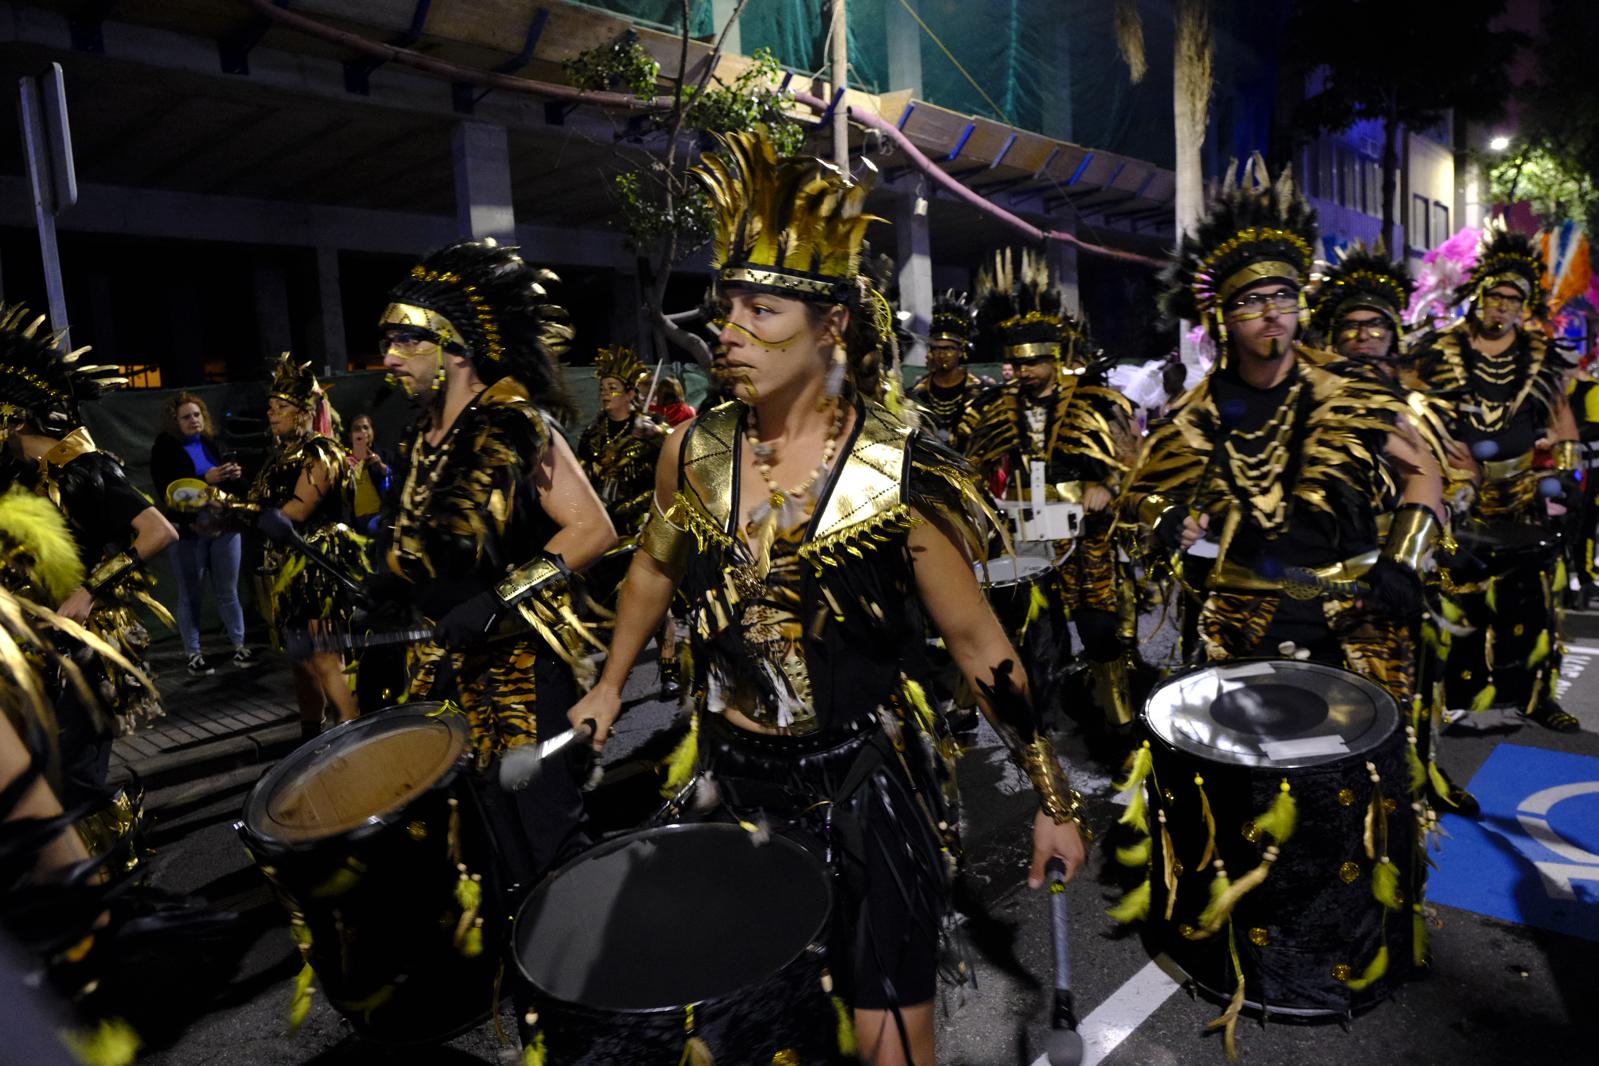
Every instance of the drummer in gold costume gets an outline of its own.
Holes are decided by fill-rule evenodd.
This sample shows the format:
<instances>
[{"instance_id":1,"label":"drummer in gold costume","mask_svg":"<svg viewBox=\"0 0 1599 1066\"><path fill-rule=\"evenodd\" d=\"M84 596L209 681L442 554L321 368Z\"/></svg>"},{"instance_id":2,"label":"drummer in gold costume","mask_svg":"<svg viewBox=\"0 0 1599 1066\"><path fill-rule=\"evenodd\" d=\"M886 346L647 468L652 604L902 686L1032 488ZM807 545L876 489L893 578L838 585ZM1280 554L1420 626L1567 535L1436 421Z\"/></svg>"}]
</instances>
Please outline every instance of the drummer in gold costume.
<instances>
[{"instance_id":1,"label":"drummer in gold costume","mask_svg":"<svg viewBox=\"0 0 1599 1066\"><path fill-rule=\"evenodd\" d=\"M1403 341L1403 320L1412 285L1406 266L1388 260L1380 244L1373 251L1355 244L1327 271L1312 303L1311 328L1342 360L1331 367L1405 390L1411 417L1426 423L1431 431L1424 438L1443 447L1433 456L1444 474L1446 510L1451 521L1471 503L1479 470L1467 447L1450 437L1442 421L1447 409L1438 397L1407 389L1414 377ZM1435 607L1439 593L1436 569L1424 573L1429 607L1416 622L1417 682L1412 706L1407 706L1419 756L1426 765L1433 804L1470 816L1480 812L1475 799L1446 775L1434 756L1445 703L1443 685L1453 626L1441 623ZM1389 504L1377 517L1378 536L1386 539L1398 499L1391 496Z\"/></svg>"},{"instance_id":2,"label":"drummer in gold costume","mask_svg":"<svg viewBox=\"0 0 1599 1066\"><path fill-rule=\"evenodd\" d=\"M582 434L576 451L584 471L605 505L619 536L630 537L638 532L647 516L654 483L654 470L664 434L656 429L657 423L639 410L638 383L647 370L629 347L602 348L596 353L594 374L599 383L600 411Z\"/></svg>"},{"instance_id":3,"label":"drummer in gold costume","mask_svg":"<svg viewBox=\"0 0 1599 1066\"><path fill-rule=\"evenodd\" d=\"M1561 708L1554 696L1562 656L1558 617L1566 573L1547 513L1546 499L1555 494L1577 501L1576 476L1581 460L1579 433L1566 399L1565 384L1574 363L1535 324L1544 309L1542 258L1528 237L1490 228L1469 279L1455 295L1469 307L1461 322L1423 338L1415 348L1418 387L1442 399L1449 408L1448 426L1481 463L1482 485L1466 522L1456 531L1464 550L1447 559L1443 574L1447 596L1476 632L1454 639L1445 684L1450 707L1477 710L1508 703L1532 721L1562 733L1579 729L1578 720ZM1555 470L1535 470L1535 454L1547 448Z\"/></svg>"},{"instance_id":4,"label":"drummer in gold costume","mask_svg":"<svg viewBox=\"0 0 1599 1066\"><path fill-rule=\"evenodd\" d=\"M1054 572L1036 587L1026 617L1011 635L1022 651L1035 691L1059 691L1058 678L1072 651L1068 620L1075 625L1093 678L1096 699L1109 727L1123 728L1134 720L1128 686L1134 661L1135 613L1118 566L1111 501L1119 491L1135 445L1132 404L1106 384L1107 361L1093 347L1086 326L1062 306L1062 296L1043 257L1025 249L1018 255L1006 250L979 277L977 299L983 341L1018 369L1016 378L983 394L969 409L961 433L964 451L997 497L1013 502L1031 499L1031 464L1042 461L1049 501L1080 504L1085 515L1080 537L1054 545Z\"/></svg>"},{"instance_id":5,"label":"drummer in gold costume","mask_svg":"<svg viewBox=\"0 0 1599 1066\"><path fill-rule=\"evenodd\" d=\"M735 397L676 429L662 452L653 512L624 588L605 673L569 717L596 719L602 744L621 708L621 686L680 584L691 605L693 727L671 782L685 785L697 766L709 771L729 815L812 841L832 866L835 893L827 955L841 1012L851 1007L861 1060L879 1066L932 1062L939 929L956 840L939 767L948 750L926 693L926 618L931 618L1001 734L1038 791L1041 806L1032 823L1032 884L1042 883L1045 860L1058 856L1072 874L1083 859L1074 796L1028 701L1022 669L978 590L969 553L984 544L968 509L981 505L980 491L961 458L872 400L893 324L886 301L860 274L860 248L871 216L862 213L867 190L815 159L781 159L762 130L728 136L697 171L716 213L714 250L723 315L719 338ZM716 1061L755 1062L723 1048Z\"/></svg>"},{"instance_id":6,"label":"drummer in gold costume","mask_svg":"<svg viewBox=\"0 0 1599 1066\"><path fill-rule=\"evenodd\" d=\"M1440 532L1442 509L1441 479L1426 425L1413 422L1404 395L1385 386L1325 369L1331 357L1294 342L1308 314L1303 288L1311 272L1316 233L1314 213L1284 175L1272 183L1257 156L1236 186L1232 167L1195 232L1185 236L1167 280L1166 310L1177 318L1204 323L1218 344L1218 366L1152 427L1120 505L1124 518L1150 532L1158 549L1174 555L1207 535L1215 540L1217 559L1199 599L1198 630L1204 656L1211 662L1250 656L1307 657L1354 670L1379 683L1409 708L1415 680L1411 628L1422 609L1421 570ZM1393 511L1387 537L1378 538L1378 516Z\"/></svg>"},{"instance_id":7,"label":"drummer in gold costume","mask_svg":"<svg viewBox=\"0 0 1599 1066\"><path fill-rule=\"evenodd\" d=\"M338 630L347 628L353 606L349 595L332 576L308 561L300 547L282 542L292 527L309 547L357 581L367 570L363 539L351 528L353 499L348 465L342 448L329 434L326 398L310 367L285 352L276 365L268 402L268 426L277 442L246 493L245 504L261 509L259 524L270 541L263 553L257 582L258 600L276 640L287 630ZM317 735L329 709L339 722L354 719L359 711L346 679L342 657L337 651L319 650L291 661L303 736Z\"/></svg>"},{"instance_id":8,"label":"drummer in gold costume","mask_svg":"<svg viewBox=\"0 0 1599 1066\"><path fill-rule=\"evenodd\" d=\"M616 543L612 525L554 419L571 412L556 359L573 338L565 311L548 294L555 277L526 263L515 248L488 241L460 241L431 253L391 290L380 324L386 369L422 409L401 443L376 551L380 572L369 585L373 598L436 623L440 636L412 648L409 698L455 701L468 717L484 800L510 877L523 887L581 840L582 801L573 769L564 761L539 777L538 787L511 796L498 789L496 765L505 752L561 731L575 694L574 668L594 645L573 609L570 577Z\"/></svg>"},{"instance_id":9,"label":"drummer in gold costume","mask_svg":"<svg viewBox=\"0 0 1599 1066\"><path fill-rule=\"evenodd\" d=\"M967 294L948 289L935 300L926 346L927 372L906 393L920 411L923 423L944 441L958 448L967 412L992 382L983 380L965 365L976 341L976 312Z\"/></svg>"},{"instance_id":10,"label":"drummer in gold costume","mask_svg":"<svg viewBox=\"0 0 1599 1066\"><path fill-rule=\"evenodd\" d=\"M70 808L91 798L105 785L114 730L128 731L164 712L156 693L122 665L130 662L141 668L150 638L135 609L141 605L170 627L174 619L151 595L154 585L146 564L177 539L171 523L129 482L119 459L97 448L81 418L79 403L126 383L115 366L96 366L81 360L87 348L63 355L57 337L44 328L44 316L32 317L19 305L0 308L0 491L14 484L53 505L67 521L80 565L78 580L64 588L13 589L85 627L93 643L72 642L71 655L99 702L92 706L79 686L59 682L51 695L60 724L63 767L61 800ZM95 647L116 649L114 658Z\"/></svg>"}]
</instances>

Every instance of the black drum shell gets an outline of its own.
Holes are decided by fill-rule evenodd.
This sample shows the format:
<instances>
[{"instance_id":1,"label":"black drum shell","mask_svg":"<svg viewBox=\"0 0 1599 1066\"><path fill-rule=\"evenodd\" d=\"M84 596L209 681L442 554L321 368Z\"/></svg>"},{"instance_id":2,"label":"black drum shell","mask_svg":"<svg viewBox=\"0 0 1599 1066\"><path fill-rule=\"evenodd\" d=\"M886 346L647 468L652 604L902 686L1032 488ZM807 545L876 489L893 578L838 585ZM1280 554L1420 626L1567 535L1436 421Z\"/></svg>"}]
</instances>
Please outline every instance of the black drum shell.
<instances>
[{"instance_id":1,"label":"black drum shell","mask_svg":"<svg viewBox=\"0 0 1599 1066\"><path fill-rule=\"evenodd\" d=\"M714 823L669 826L622 835L572 860L531 894L518 915L513 939L520 977L537 1013L539 1034L549 1066L679 1066L689 1034L689 1010L692 1006L692 1035L704 1041L717 1063L768 1063L785 1050L806 1066L854 1062L838 1053L838 1018L822 984L826 953L819 947L832 897L824 868L797 844L777 836L764 845L790 848L816 865L816 887L827 897L821 908L822 920L808 943L798 946L791 960L762 979L688 1004L635 1009L598 1006L551 994L529 972L528 957L544 946L531 944L534 923L554 881L597 856L661 834L708 833L748 836L741 826ZM673 903L692 934L740 951L739 939L720 923L716 908L695 899L655 900L651 904L671 910ZM574 927L589 921L598 935L607 924L597 911L570 915ZM659 894L660 881L644 877L639 887ZM726 869L726 878L737 880L737 867Z\"/></svg>"},{"instance_id":2,"label":"black drum shell","mask_svg":"<svg viewBox=\"0 0 1599 1066\"><path fill-rule=\"evenodd\" d=\"M1229 953L1227 924L1204 940L1188 937L1209 899L1213 868L1195 869L1208 834L1194 777L1200 774L1216 825L1216 849L1234 883L1259 864L1270 837L1247 838L1253 817L1269 809L1286 777L1298 810L1297 830L1280 849L1266 881L1243 896L1232 912L1232 927L1249 1003L1280 1013L1348 1014L1384 1000L1412 968L1412 892L1417 830L1410 792L1405 733L1397 728L1371 749L1332 763L1294 769L1217 763L1177 749L1150 733L1154 772L1145 782L1152 831L1149 930L1154 949L1165 952L1205 990L1224 1001L1232 995L1236 979ZM1403 906L1390 911L1372 896L1372 862L1364 852L1365 817L1374 792L1367 761L1375 766L1387 806L1388 856L1398 869ZM1172 919L1166 920L1165 862L1157 814L1164 810L1180 873ZM1334 974L1359 977L1381 946L1388 947L1387 974L1359 992L1351 989ZM1349 862L1355 879L1347 882L1341 872Z\"/></svg>"},{"instance_id":3,"label":"black drum shell","mask_svg":"<svg viewBox=\"0 0 1599 1066\"><path fill-rule=\"evenodd\" d=\"M245 846L288 914L302 918L311 940L305 952L323 995L363 1037L385 1044L406 1045L441 1042L483 1023L495 1007L494 986L509 928L493 863L494 848L470 782L469 747L448 771L401 809L340 834L291 843L270 838L246 821L238 827ZM461 908L454 897L459 873L448 848L453 816L462 859L469 871L482 876L482 953L466 957L454 945ZM279 765L291 765L296 755L391 720L387 716L422 716L430 705L392 708L335 728L299 748ZM271 788L281 779L269 774L255 788Z\"/></svg>"}]
</instances>

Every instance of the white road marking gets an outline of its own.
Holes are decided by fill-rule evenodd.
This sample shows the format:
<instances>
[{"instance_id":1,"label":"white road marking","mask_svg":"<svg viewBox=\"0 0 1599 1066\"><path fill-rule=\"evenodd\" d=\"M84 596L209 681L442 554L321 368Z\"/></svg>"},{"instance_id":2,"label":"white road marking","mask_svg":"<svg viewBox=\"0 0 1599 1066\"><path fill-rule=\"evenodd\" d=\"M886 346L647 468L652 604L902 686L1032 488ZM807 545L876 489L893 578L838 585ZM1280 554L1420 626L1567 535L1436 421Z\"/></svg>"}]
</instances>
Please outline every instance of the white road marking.
<instances>
[{"instance_id":1,"label":"white road marking","mask_svg":"<svg viewBox=\"0 0 1599 1066\"><path fill-rule=\"evenodd\" d=\"M1161 965L1161 960L1152 960L1081 1020L1078 1031L1084 1041L1084 1057L1080 1066L1097 1066L1181 986ZM1030 1066L1049 1066L1047 1053L1034 1061Z\"/></svg>"}]
</instances>

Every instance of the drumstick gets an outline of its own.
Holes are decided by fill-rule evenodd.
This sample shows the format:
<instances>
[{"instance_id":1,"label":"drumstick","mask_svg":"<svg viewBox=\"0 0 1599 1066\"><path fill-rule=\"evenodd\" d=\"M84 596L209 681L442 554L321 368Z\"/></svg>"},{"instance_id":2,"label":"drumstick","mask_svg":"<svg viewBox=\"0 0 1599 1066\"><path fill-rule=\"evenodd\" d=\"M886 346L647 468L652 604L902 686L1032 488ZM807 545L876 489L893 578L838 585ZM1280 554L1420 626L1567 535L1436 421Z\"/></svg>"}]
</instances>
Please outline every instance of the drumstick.
<instances>
[{"instance_id":1,"label":"drumstick","mask_svg":"<svg viewBox=\"0 0 1599 1066\"><path fill-rule=\"evenodd\" d=\"M597 721L591 718L583 720L582 724L544 741L515 748L502 756L499 769L499 779L501 788L507 791L519 791L526 788L540 771L541 767L548 758L562 751L576 742L591 738L597 730Z\"/></svg>"},{"instance_id":2,"label":"drumstick","mask_svg":"<svg viewBox=\"0 0 1599 1066\"><path fill-rule=\"evenodd\" d=\"M1046 1047L1046 1056L1049 1066L1079 1066L1084 1056L1084 1044L1077 1030L1078 1020L1074 1009L1068 951L1068 923L1065 893L1065 869L1062 860L1052 857L1046 866L1046 886L1049 894L1054 961L1054 1000L1051 1024L1052 1028Z\"/></svg>"}]
</instances>

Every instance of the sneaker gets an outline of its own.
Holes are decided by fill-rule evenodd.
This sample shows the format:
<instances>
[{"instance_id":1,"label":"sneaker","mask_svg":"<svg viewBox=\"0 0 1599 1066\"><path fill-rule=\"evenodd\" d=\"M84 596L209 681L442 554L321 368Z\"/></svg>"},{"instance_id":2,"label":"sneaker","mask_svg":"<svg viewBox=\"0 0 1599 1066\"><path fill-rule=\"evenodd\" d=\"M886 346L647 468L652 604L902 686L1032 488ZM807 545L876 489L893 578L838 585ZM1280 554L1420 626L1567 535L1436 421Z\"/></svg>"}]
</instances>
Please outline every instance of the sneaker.
<instances>
[{"instance_id":1,"label":"sneaker","mask_svg":"<svg viewBox=\"0 0 1599 1066\"><path fill-rule=\"evenodd\" d=\"M1523 717L1556 732L1573 733L1581 730L1581 724L1578 719L1563 710L1554 699L1545 699L1530 713L1524 714Z\"/></svg>"},{"instance_id":2,"label":"sneaker","mask_svg":"<svg viewBox=\"0 0 1599 1066\"><path fill-rule=\"evenodd\" d=\"M199 677L212 675L215 671L213 666L209 663L201 653L195 653L189 657L187 664L187 670L190 676Z\"/></svg>"},{"instance_id":3,"label":"sneaker","mask_svg":"<svg viewBox=\"0 0 1599 1066\"><path fill-rule=\"evenodd\" d=\"M244 667L253 665L258 661L259 653L256 649L245 646L240 646L235 650L231 661L235 666Z\"/></svg>"}]
</instances>

